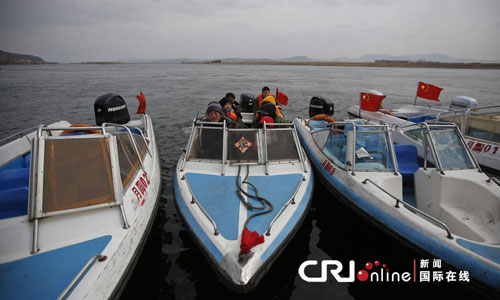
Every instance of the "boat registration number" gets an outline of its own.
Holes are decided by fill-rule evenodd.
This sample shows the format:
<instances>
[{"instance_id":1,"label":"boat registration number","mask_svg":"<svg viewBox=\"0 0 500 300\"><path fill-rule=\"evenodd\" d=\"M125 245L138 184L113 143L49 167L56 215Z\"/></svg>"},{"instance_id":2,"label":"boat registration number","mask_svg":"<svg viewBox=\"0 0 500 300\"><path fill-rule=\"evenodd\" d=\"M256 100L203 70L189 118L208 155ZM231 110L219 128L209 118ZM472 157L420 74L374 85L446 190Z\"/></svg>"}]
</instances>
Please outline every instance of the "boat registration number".
<instances>
[{"instance_id":1,"label":"boat registration number","mask_svg":"<svg viewBox=\"0 0 500 300\"><path fill-rule=\"evenodd\" d=\"M148 193L147 189L151 182L146 173L143 173L136 181L132 189L132 191L135 195L137 199L137 203L143 206L145 202Z\"/></svg>"},{"instance_id":2,"label":"boat registration number","mask_svg":"<svg viewBox=\"0 0 500 300\"><path fill-rule=\"evenodd\" d=\"M322 163L323 168L331 175L333 175L334 174L336 170L332 163L330 161L326 160L325 159Z\"/></svg>"},{"instance_id":3,"label":"boat registration number","mask_svg":"<svg viewBox=\"0 0 500 300\"><path fill-rule=\"evenodd\" d=\"M478 142L471 140L467 141L467 146L474 152L482 153L490 155L499 156L500 151L499 150L500 146L496 146L486 143L482 142Z\"/></svg>"}]
</instances>

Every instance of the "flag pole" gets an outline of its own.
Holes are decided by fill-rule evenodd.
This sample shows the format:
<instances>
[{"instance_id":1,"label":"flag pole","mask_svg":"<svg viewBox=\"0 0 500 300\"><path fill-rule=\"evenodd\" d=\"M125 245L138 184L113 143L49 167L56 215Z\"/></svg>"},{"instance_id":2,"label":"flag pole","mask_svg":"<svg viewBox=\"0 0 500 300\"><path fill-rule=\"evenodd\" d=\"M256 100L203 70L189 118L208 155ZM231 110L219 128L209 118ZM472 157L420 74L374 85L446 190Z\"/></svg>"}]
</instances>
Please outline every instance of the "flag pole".
<instances>
[{"instance_id":1,"label":"flag pole","mask_svg":"<svg viewBox=\"0 0 500 300\"><path fill-rule=\"evenodd\" d=\"M419 83L417 83L417 89L414 101L414 107L416 105L418 92L419 87Z\"/></svg>"}]
</instances>

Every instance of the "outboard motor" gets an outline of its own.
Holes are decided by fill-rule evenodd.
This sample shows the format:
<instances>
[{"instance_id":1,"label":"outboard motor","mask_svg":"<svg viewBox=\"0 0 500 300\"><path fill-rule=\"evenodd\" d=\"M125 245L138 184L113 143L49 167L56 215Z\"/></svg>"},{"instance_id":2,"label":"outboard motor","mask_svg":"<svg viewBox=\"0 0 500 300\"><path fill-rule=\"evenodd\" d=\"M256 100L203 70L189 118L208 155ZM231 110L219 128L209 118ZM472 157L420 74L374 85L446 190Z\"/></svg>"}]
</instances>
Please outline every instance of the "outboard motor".
<instances>
[{"instance_id":1,"label":"outboard motor","mask_svg":"<svg viewBox=\"0 0 500 300\"><path fill-rule=\"evenodd\" d=\"M97 98L94 104L95 116L96 120L96 124L100 126L105 122L120 124L125 124L129 122L130 118L127 106L124 100L120 95L112 93L108 93Z\"/></svg>"},{"instance_id":2,"label":"outboard motor","mask_svg":"<svg viewBox=\"0 0 500 300\"><path fill-rule=\"evenodd\" d=\"M250 94L241 94L240 97L240 101L242 108L242 112L253 113L254 109L254 107L256 104L256 97Z\"/></svg>"},{"instance_id":3,"label":"outboard motor","mask_svg":"<svg viewBox=\"0 0 500 300\"><path fill-rule=\"evenodd\" d=\"M478 107L478 103L476 99L470 97L464 96L455 96L452 100L449 106L450 110L461 110L471 108L476 108Z\"/></svg>"},{"instance_id":4,"label":"outboard motor","mask_svg":"<svg viewBox=\"0 0 500 300\"><path fill-rule=\"evenodd\" d=\"M309 116L310 118L316 115L323 114L330 116L334 115L334 104L325 99L324 98L315 96L310 100L309 109Z\"/></svg>"}]
</instances>

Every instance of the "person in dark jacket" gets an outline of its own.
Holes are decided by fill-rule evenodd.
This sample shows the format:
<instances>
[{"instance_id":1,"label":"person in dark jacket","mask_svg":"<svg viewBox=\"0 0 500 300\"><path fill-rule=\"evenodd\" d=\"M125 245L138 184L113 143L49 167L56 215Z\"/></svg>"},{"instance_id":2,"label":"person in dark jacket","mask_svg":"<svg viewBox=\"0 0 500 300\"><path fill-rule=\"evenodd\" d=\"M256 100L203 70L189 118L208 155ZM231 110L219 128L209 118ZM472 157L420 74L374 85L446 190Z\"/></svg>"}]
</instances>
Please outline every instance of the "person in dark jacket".
<instances>
[{"instance_id":1,"label":"person in dark jacket","mask_svg":"<svg viewBox=\"0 0 500 300\"><path fill-rule=\"evenodd\" d=\"M212 159L216 159L218 160L222 159L223 141L223 133L222 126L213 124L215 125L212 127L217 127L221 129L213 128L209 125L204 125L205 128L201 129L200 135L201 137L201 149L200 158ZM205 116L200 120L204 122L221 123L226 122L226 128L235 128L235 122L228 117L226 117L220 104L216 101L211 101L208 105Z\"/></svg>"},{"instance_id":2,"label":"person in dark jacket","mask_svg":"<svg viewBox=\"0 0 500 300\"><path fill-rule=\"evenodd\" d=\"M235 122L230 118L225 115L223 110L220 104L216 101L211 101L208 105L205 115L202 119L202 121L209 122L218 122L222 123L225 119L226 123L227 128L234 128L235 126Z\"/></svg>"}]
</instances>

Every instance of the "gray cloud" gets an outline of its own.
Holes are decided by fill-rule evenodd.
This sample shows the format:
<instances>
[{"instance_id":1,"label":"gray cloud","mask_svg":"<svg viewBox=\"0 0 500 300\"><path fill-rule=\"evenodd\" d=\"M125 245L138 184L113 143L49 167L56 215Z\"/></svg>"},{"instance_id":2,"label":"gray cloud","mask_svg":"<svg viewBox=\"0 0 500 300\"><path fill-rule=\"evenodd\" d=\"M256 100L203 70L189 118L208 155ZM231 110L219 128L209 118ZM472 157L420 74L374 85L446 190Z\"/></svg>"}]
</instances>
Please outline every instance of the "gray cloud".
<instances>
[{"instance_id":1,"label":"gray cloud","mask_svg":"<svg viewBox=\"0 0 500 300\"><path fill-rule=\"evenodd\" d=\"M192 58L261 57L277 58L299 55L328 59L345 56L356 57L371 53L384 53L398 55L420 53L441 52L458 58L493 59L500 60L500 42L498 38L500 2L493 0L447 0L431 1L348 0L242 1L219 0L211 1L189 0L182 1L126 0L118 1L76 0L72 1L56 0L39 1L31 0L3 1L0 17L0 35L2 43L0 49L4 50L38 55L49 61L74 61L111 60L135 58L168 58L185 57Z\"/></svg>"}]
</instances>

